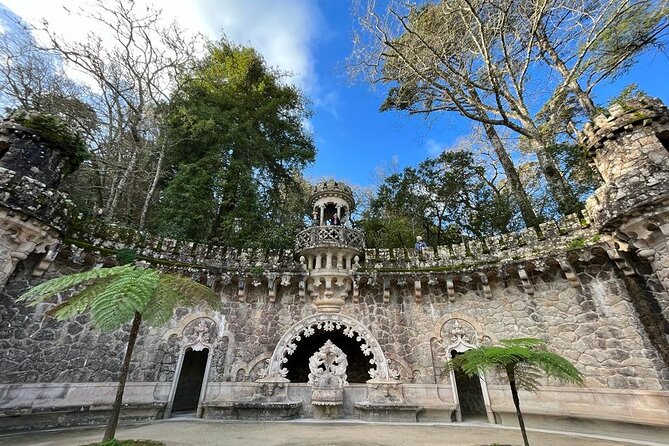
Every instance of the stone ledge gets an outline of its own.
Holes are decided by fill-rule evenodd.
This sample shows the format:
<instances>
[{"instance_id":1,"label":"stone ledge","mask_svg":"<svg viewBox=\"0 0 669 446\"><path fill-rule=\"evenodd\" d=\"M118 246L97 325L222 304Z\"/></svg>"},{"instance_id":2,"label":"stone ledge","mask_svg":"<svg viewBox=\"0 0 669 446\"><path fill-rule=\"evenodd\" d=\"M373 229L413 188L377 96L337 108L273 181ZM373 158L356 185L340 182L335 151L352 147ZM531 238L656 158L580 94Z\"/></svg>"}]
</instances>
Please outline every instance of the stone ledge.
<instances>
[{"instance_id":1,"label":"stone ledge","mask_svg":"<svg viewBox=\"0 0 669 446\"><path fill-rule=\"evenodd\" d=\"M355 403L355 408L358 415L361 420L373 422L417 422L418 413L424 409L424 406L400 404L382 404L364 403Z\"/></svg>"},{"instance_id":2,"label":"stone ledge","mask_svg":"<svg viewBox=\"0 0 669 446\"><path fill-rule=\"evenodd\" d=\"M45 406L13 408L0 411L0 432L9 431L15 431L89 425L102 425L107 422L111 411L111 405L64 405L60 406ZM123 405L120 418L123 421L144 421L162 418L167 403L128 403Z\"/></svg>"},{"instance_id":3,"label":"stone ledge","mask_svg":"<svg viewBox=\"0 0 669 446\"><path fill-rule=\"evenodd\" d=\"M444 404L440 405L432 404L427 405L422 405L422 409L418 412L417 417L418 422L440 422L440 423L452 421L452 417L456 409L456 404Z\"/></svg>"},{"instance_id":4,"label":"stone ledge","mask_svg":"<svg viewBox=\"0 0 669 446\"><path fill-rule=\"evenodd\" d=\"M202 418L213 419L227 419L250 420L264 421L281 420L289 420L295 418L299 415L302 404L302 402L275 402L253 401L224 401L220 402L211 402L202 404Z\"/></svg>"}]
</instances>

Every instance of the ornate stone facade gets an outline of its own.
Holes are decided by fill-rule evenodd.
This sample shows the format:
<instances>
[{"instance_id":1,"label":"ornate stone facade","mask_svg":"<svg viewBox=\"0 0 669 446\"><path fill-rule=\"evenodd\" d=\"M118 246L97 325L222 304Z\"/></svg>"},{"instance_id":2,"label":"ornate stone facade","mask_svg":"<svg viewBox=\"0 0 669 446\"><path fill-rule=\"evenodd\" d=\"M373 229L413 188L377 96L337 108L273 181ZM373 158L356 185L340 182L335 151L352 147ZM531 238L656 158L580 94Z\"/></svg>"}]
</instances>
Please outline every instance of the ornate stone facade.
<instances>
[{"instance_id":1,"label":"ornate stone facade","mask_svg":"<svg viewBox=\"0 0 669 446\"><path fill-rule=\"evenodd\" d=\"M588 202L587 212L512 234L427 249L365 249L364 235L346 222L355 204L349 187L331 180L315 186L313 193L314 222L297 236L295 250L282 251L237 249L172 240L80 218L66 197L23 171L0 168L0 283L5 285L0 294L0 429L100 422L110 404L128 330L105 334L91 328L85 316L61 324L42 317L52 303L28 309L14 299L28 287L49 278L102 264L111 265L118 249L131 248L154 266L190 277L215 289L224 304L220 314L180 308L166 327L143 327L133 358L125 401L127 418L169 417L180 380L197 357L204 361L197 415L212 418L280 419L315 416L311 359L326 344L347 359L339 416L376 420L445 421L467 419L465 400L478 397L489 422L505 422L514 411L507 387L498 376L481 376L473 385L478 395L463 394L464 382L443 367L450 358L472 347L514 337L544 338L551 349L570 359L585 374L586 386L579 389L548 380L538 394L522 395L529 423L563 417L669 428L669 141L669 111L653 100L613 108L584 132L584 144L605 182Z\"/></svg>"}]
</instances>

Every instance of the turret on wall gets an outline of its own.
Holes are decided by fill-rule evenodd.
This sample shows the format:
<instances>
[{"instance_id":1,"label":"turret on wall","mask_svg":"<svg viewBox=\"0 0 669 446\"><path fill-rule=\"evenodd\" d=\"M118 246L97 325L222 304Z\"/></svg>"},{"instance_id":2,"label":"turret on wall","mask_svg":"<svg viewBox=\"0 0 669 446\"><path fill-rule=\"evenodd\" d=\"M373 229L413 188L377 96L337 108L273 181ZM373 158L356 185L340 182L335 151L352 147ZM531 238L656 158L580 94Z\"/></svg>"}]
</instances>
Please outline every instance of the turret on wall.
<instances>
[{"instance_id":1,"label":"turret on wall","mask_svg":"<svg viewBox=\"0 0 669 446\"><path fill-rule=\"evenodd\" d=\"M627 251L636 270L644 266L638 260L647 260L655 276L664 288L665 293L654 293L664 320L663 326L669 327L669 253L667 242L669 235L669 109L660 101L651 97L612 105L607 112L596 117L593 123L586 126L582 138L588 156L605 182L587 201L586 207L595 226L602 235L608 235L617 250ZM669 331L665 327L664 332L669 336ZM633 274L632 266L629 273Z\"/></svg>"},{"instance_id":2,"label":"turret on wall","mask_svg":"<svg viewBox=\"0 0 669 446\"><path fill-rule=\"evenodd\" d=\"M39 276L56 256L61 235L74 211L74 206L64 195L56 190L65 174L74 172L83 159L83 142L56 118L49 116L23 113L0 123L0 289L4 286L19 261L26 259L31 253L46 253L32 274ZM37 130L22 124L43 123L45 128Z\"/></svg>"},{"instance_id":3,"label":"turret on wall","mask_svg":"<svg viewBox=\"0 0 669 446\"><path fill-rule=\"evenodd\" d=\"M349 228L345 223L355 206L352 190L343 183L330 180L315 185L310 198L310 203L313 209L313 226L299 233L296 238L296 253L309 274L305 289L320 312L337 312L343 306L348 295L352 288L351 270L358 264L365 247L363 232Z\"/></svg>"}]
</instances>

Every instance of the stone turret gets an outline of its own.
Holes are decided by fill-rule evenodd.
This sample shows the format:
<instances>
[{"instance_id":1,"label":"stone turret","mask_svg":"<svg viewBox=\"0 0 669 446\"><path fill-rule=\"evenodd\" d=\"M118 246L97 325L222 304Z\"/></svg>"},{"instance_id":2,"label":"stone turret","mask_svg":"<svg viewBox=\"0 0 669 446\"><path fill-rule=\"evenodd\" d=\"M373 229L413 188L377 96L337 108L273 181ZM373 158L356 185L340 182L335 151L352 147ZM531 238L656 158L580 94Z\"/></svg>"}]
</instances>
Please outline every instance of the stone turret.
<instances>
[{"instance_id":1,"label":"stone turret","mask_svg":"<svg viewBox=\"0 0 669 446\"><path fill-rule=\"evenodd\" d=\"M659 100L647 98L614 105L604 114L597 116L592 124L586 126L583 133L582 141L592 162L605 182L587 202L594 223L603 233L617 233L624 237L635 237L639 235L636 229L638 219L642 218L648 221L669 222L665 215L669 198L669 110Z\"/></svg>"},{"instance_id":2,"label":"stone turret","mask_svg":"<svg viewBox=\"0 0 669 446\"><path fill-rule=\"evenodd\" d=\"M596 117L593 123L586 126L582 138L588 156L605 182L587 201L586 207L596 228L601 234L610 236L616 249L648 261L653 271L664 287L665 291L669 291L669 249L667 243L669 235L669 109L660 101L649 97L611 106L606 113ZM664 314L665 320L669 320L669 301L658 295L658 303ZM629 268L629 273L633 275L633 269Z\"/></svg>"},{"instance_id":3,"label":"stone turret","mask_svg":"<svg viewBox=\"0 0 669 446\"><path fill-rule=\"evenodd\" d=\"M74 160L66 147L50 138L45 138L40 132L23 126L11 120L5 120L0 125L0 289L4 286L19 261L24 260L32 253L45 253L33 272L37 277L43 273L56 256L60 242L60 235L67 225L69 219L74 211L74 205L67 200L66 196L56 190L63 176L75 169L80 161Z\"/></svg>"},{"instance_id":4,"label":"stone turret","mask_svg":"<svg viewBox=\"0 0 669 446\"><path fill-rule=\"evenodd\" d=\"M357 267L365 247L363 232L348 227L349 216L356 205L350 187L342 183L329 180L314 186L309 202L314 210L313 226L299 233L296 238L295 250L302 263L309 273L307 288L313 302L321 312L337 312L343 305L352 287L351 270ZM335 214L340 220L336 225Z\"/></svg>"}]
</instances>

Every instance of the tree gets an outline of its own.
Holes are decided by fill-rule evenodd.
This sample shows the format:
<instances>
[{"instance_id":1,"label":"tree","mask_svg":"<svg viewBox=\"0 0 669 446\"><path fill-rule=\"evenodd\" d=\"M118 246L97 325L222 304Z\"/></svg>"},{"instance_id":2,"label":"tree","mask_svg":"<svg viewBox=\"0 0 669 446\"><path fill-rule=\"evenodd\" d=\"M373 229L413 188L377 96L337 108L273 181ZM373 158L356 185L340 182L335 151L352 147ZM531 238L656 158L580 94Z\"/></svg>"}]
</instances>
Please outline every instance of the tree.
<instances>
[{"instance_id":1,"label":"tree","mask_svg":"<svg viewBox=\"0 0 669 446\"><path fill-rule=\"evenodd\" d=\"M48 50L87 76L95 91L88 100L96 112L101 125L99 130L90 136L94 141L90 166L97 199L96 207L104 207L107 218L123 221L141 229L145 222L163 167L163 160L168 141L162 137L163 129L161 111L169 102L171 92L177 88L180 75L194 60L199 47L199 40L189 36L174 24L164 26L160 24L161 12L152 7L140 8L136 3L119 0L108 2L98 0L92 9L81 12L100 26L103 31L90 32L85 40L67 41L55 33L45 20L43 26L48 38Z\"/></svg>"},{"instance_id":2,"label":"tree","mask_svg":"<svg viewBox=\"0 0 669 446\"><path fill-rule=\"evenodd\" d=\"M527 142L527 146L535 153L548 187L563 214L580 209L579 196L572 189L550 149L560 143L556 129L562 120L565 126L573 128L577 115L585 110L590 116L593 110L592 91L599 83L624 71L643 50L662 43L668 27L666 0L615 1L519 0L452 0L414 5L395 1L377 10L374 0L369 0L362 18L363 32L356 56L372 81L392 84L382 108L404 110L411 113L428 114L440 111L453 111L483 124L503 165L526 221L531 215L517 177L496 133L496 127L507 127Z\"/></svg>"},{"instance_id":3,"label":"tree","mask_svg":"<svg viewBox=\"0 0 669 446\"><path fill-rule=\"evenodd\" d=\"M59 277L40 284L18 298L32 306L46 301L63 293L70 293L70 298L58 303L47 312L47 316L52 316L59 320L64 320L79 314L90 313L94 325L103 330L119 329L131 320L131 325L126 350L120 371L117 392L104 436L103 442L114 438L118 422L133 349L137 338L142 320L146 321L153 325L162 325L171 318L176 307L188 307L203 304L216 309L220 304L217 295L208 288L185 277L130 264L113 267L94 269L90 271ZM125 260L131 262L134 257L134 252Z\"/></svg>"},{"instance_id":4,"label":"tree","mask_svg":"<svg viewBox=\"0 0 669 446\"><path fill-rule=\"evenodd\" d=\"M311 135L305 129L303 123L309 115L305 99L296 87L284 83L282 73L268 67L262 57L252 48L237 46L224 40L209 44L207 54L185 75L180 88L174 91L169 116L169 136L175 143L166 154L166 173L163 177L163 192L160 202L160 218L155 222L159 230L170 228L185 238L214 241L223 239L227 244L252 243L262 240L260 228L282 222L281 202L293 191L302 193L300 170L315 157L315 149ZM193 220L192 208L207 209L205 224ZM185 182L190 182L187 195L182 193Z\"/></svg>"},{"instance_id":5,"label":"tree","mask_svg":"<svg viewBox=\"0 0 669 446\"><path fill-rule=\"evenodd\" d=\"M454 358L447 363L448 369L458 369L471 376L488 371L494 371L505 375L509 383L518 420L525 446L529 446L527 435L521 411L518 393L519 388L534 392L538 389L539 383L538 379L542 372L547 376L556 378L563 381L583 385L582 374L566 359L554 353L548 351L543 340L531 338L500 340L500 346L484 346L466 351L465 353Z\"/></svg>"},{"instance_id":6,"label":"tree","mask_svg":"<svg viewBox=\"0 0 669 446\"><path fill-rule=\"evenodd\" d=\"M437 157L424 160L416 168L408 167L401 172L390 175L383 182L360 223L372 243L389 242L385 247L400 246L408 247L413 245L413 238L420 234L431 244L458 243L464 237L479 237L505 231L508 227L513 211L507 195L494 182L485 177L485 168L478 163L471 152L464 150L451 150L444 152Z\"/></svg>"},{"instance_id":7,"label":"tree","mask_svg":"<svg viewBox=\"0 0 669 446\"><path fill-rule=\"evenodd\" d=\"M382 106L382 110L401 110L416 114L429 114L441 111L453 111L482 124L508 177L513 192L528 226L535 226L538 222L509 157L495 127L503 125L530 141L554 198L565 213L573 212L578 205L573 193L545 148L547 144L537 126L526 102L528 69L518 60L505 60L505 41L500 39L496 33L506 20L507 2L458 0L417 6L392 1L382 13L374 9L374 0L369 0L370 4L362 21L363 30L370 38L361 46L357 56L367 75L374 82L388 83L392 85Z\"/></svg>"}]
</instances>

